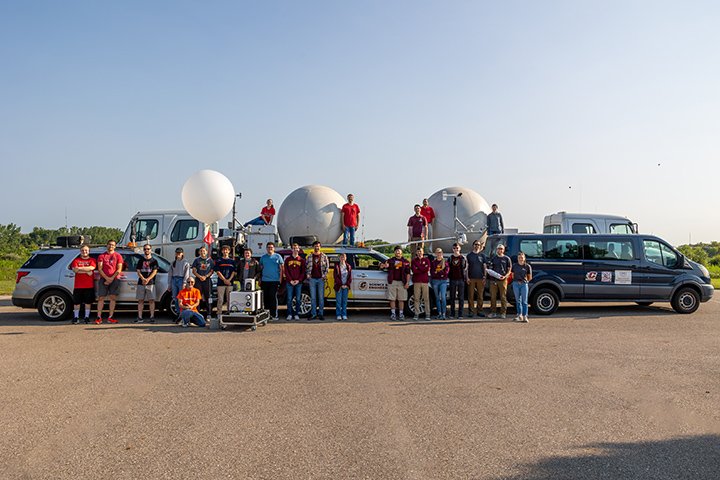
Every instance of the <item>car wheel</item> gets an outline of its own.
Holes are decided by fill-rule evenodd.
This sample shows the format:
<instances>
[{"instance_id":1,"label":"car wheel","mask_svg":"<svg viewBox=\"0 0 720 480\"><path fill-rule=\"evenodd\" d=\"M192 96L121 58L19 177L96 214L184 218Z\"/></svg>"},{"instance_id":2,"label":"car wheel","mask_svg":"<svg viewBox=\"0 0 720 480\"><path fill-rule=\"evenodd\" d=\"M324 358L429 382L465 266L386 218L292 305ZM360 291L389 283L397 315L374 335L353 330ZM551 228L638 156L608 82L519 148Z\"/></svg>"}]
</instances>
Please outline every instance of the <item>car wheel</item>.
<instances>
[{"instance_id":1,"label":"car wheel","mask_svg":"<svg viewBox=\"0 0 720 480\"><path fill-rule=\"evenodd\" d=\"M174 302L172 302L172 296L170 292L166 292L163 296L161 302L162 309L166 314L169 317L174 319L178 317L179 313L176 309Z\"/></svg>"},{"instance_id":2,"label":"car wheel","mask_svg":"<svg viewBox=\"0 0 720 480\"><path fill-rule=\"evenodd\" d=\"M405 305L405 315L410 316L414 316L415 314L416 300L412 291L408 289L408 299ZM425 313L425 307L424 302L420 302L418 314L421 315Z\"/></svg>"},{"instance_id":3,"label":"car wheel","mask_svg":"<svg viewBox=\"0 0 720 480\"><path fill-rule=\"evenodd\" d=\"M635 302L637 305L645 307L652 305L655 302Z\"/></svg>"},{"instance_id":4,"label":"car wheel","mask_svg":"<svg viewBox=\"0 0 720 480\"><path fill-rule=\"evenodd\" d=\"M555 312L559 305L559 299L558 295L554 290L547 288L542 288L533 293L531 302L534 313L541 315L549 315Z\"/></svg>"},{"instance_id":5,"label":"car wheel","mask_svg":"<svg viewBox=\"0 0 720 480\"><path fill-rule=\"evenodd\" d=\"M694 289L687 287L679 289L672 298L671 305L675 311L682 314L689 314L694 312L699 308L700 300L698 293Z\"/></svg>"},{"instance_id":6,"label":"car wheel","mask_svg":"<svg viewBox=\"0 0 720 480\"><path fill-rule=\"evenodd\" d=\"M300 317L305 317L309 315L311 311L311 298L309 292L305 291L301 291L301 303L300 307L298 311Z\"/></svg>"},{"instance_id":7,"label":"car wheel","mask_svg":"<svg viewBox=\"0 0 720 480\"><path fill-rule=\"evenodd\" d=\"M42 294L38 302L38 311L41 317L46 321L60 321L68 319L71 315L73 303L71 297L65 292L57 290L52 290Z\"/></svg>"}]
</instances>

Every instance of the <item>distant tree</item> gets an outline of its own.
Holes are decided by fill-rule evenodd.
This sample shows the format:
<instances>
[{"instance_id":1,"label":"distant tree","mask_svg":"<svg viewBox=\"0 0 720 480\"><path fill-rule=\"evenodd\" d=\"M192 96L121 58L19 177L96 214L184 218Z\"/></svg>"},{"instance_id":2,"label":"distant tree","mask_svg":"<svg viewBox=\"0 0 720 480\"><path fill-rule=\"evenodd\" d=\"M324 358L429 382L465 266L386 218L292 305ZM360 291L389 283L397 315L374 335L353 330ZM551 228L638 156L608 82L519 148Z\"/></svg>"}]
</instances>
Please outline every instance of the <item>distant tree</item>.
<instances>
[{"instance_id":1,"label":"distant tree","mask_svg":"<svg viewBox=\"0 0 720 480\"><path fill-rule=\"evenodd\" d=\"M23 247L21 229L20 227L12 223L5 225L0 225L0 253L10 253L15 252Z\"/></svg>"},{"instance_id":2,"label":"distant tree","mask_svg":"<svg viewBox=\"0 0 720 480\"><path fill-rule=\"evenodd\" d=\"M707 266L709 261L709 256L705 249L700 245L683 245L677 248L684 255L688 258L693 261L701 264Z\"/></svg>"}]
</instances>

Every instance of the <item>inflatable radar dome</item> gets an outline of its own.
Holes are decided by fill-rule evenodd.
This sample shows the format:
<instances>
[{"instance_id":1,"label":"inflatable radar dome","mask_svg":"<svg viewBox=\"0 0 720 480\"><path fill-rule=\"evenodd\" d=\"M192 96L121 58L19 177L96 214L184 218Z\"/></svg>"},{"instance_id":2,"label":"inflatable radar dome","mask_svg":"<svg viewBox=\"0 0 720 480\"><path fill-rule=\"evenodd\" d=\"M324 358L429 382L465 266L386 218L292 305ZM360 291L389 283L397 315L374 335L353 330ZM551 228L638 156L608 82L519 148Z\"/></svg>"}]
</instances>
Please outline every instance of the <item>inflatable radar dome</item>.
<instances>
[{"instance_id":1,"label":"inflatable radar dome","mask_svg":"<svg viewBox=\"0 0 720 480\"><path fill-rule=\"evenodd\" d=\"M471 250L472 242L477 239L486 240L487 214L491 212L491 208L483 197L473 190L465 187L447 187L436 192L428 198L429 205L433 208L436 215L434 222L434 230L432 234L433 238L453 237L455 236L453 199L457 198L457 216L462 225L458 224L458 232L466 234L468 243L461 250L466 251ZM433 241L433 247L440 247L445 252L450 252L454 240L444 240L442 241ZM453 197L448 196L443 201L443 191L450 195L463 194L459 197ZM468 233L470 232L483 232L481 233ZM463 226L467 227L467 230Z\"/></svg>"},{"instance_id":2,"label":"inflatable radar dome","mask_svg":"<svg viewBox=\"0 0 720 480\"><path fill-rule=\"evenodd\" d=\"M328 187L320 185L308 185L299 188L290 193L281 204L277 217L278 232L283 243L288 244L291 237L302 236L316 236L319 241L324 244L332 244L337 243L342 235L341 220L341 215L340 211L345 200L339 193Z\"/></svg>"}]
</instances>

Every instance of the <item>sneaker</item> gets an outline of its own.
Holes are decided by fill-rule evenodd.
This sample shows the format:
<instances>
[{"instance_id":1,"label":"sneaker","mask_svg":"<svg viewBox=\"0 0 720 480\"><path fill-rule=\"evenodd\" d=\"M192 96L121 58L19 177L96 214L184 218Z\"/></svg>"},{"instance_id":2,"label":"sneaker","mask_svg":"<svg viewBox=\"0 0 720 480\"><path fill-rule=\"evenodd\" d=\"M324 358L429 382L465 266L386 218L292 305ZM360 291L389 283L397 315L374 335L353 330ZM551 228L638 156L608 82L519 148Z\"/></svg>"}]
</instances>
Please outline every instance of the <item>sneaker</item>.
<instances>
[{"instance_id":1,"label":"sneaker","mask_svg":"<svg viewBox=\"0 0 720 480\"><path fill-rule=\"evenodd\" d=\"M94 323L100 325L98 324L102 324L102 319L101 317L97 317L94 322Z\"/></svg>"},{"instance_id":2,"label":"sneaker","mask_svg":"<svg viewBox=\"0 0 720 480\"><path fill-rule=\"evenodd\" d=\"M90 322L90 318L89 317L85 317L84 319L84 323L87 324L91 323Z\"/></svg>"},{"instance_id":3,"label":"sneaker","mask_svg":"<svg viewBox=\"0 0 720 480\"><path fill-rule=\"evenodd\" d=\"M149 323L154 324L155 322L155 321L154 317L150 317L149 322Z\"/></svg>"},{"instance_id":4,"label":"sneaker","mask_svg":"<svg viewBox=\"0 0 720 480\"><path fill-rule=\"evenodd\" d=\"M338 321L342 321L342 316L337 316L336 319Z\"/></svg>"},{"instance_id":5,"label":"sneaker","mask_svg":"<svg viewBox=\"0 0 720 480\"><path fill-rule=\"evenodd\" d=\"M309 319L310 321L315 320L319 319L318 318L317 315L312 315Z\"/></svg>"},{"instance_id":6,"label":"sneaker","mask_svg":"<svg viewBox=\"0 0 720 480\"><path fill-rule=\"evenodd\" d=\"M395 321L397 319L396 316L395 312L393 310L390 315L390 319L391 321Z\"/></svg>"},{"instance_id":7,"label":"sneaker","mask_svg":"<svg viewBox=\"0 0 720 480\"><path fill-rule=\"evenodd\" d=\"M72 320L72 324L79 324L80 322L78 317L74 317Z\"/></svg>"},{"instance_id":8,"label":"sneaker","mask_svg":"<svg viewBox=\"0 0 720 480\"><path fill-rule=\"evenodd\" d=\"M418 321L419 319L419 315L415 314L417 315L414 315L413 319L414 321Z\"/></svg>"},{"instance_id":9,"label":"sneaker","mask_svg":"<svg viewBox=\"0 0 720 480\"><path fill-rule=\"evenodd\" d=\"M461 314L456 317L458 319L463 319L463 315Z\"/></svg>"},{"instance_id":10,"label":"sneaker","mask_svg":"<svg viewBox=\"0 0 720 480\"><path fill-rule=\"evenodd\" d=\"M347 316L343 316L342 319L343 321L347 321L348 319L348 317Z\"/></svg>"},{"instance_id":11,"label":"sneaker","mask_svg":"<svg viewBox=\"0 0 720 480\"><path fill-rule=\"evenodd\" d=\"M296 314L293 318L293 320L297 320L296 321L300 320L299 316L297 315Z\"/></svg>"},{"instance_id":12,"label":"sneaker","mask_svg":"<svg viewBox=\"0 0 720 480\"><path fill-rule=\"evenodd\" d=\"M117 320L111 317L108 317L108 322L112 324L117 324L118 322Z\"/></svg>"},{"instance_id":13,"label":"sneaker","mask_svg":"<svg viewBox=\"0 0 720 480\"><path fill-rule=\"evenodd\" d=\"M474 316L475 315L471 312L469 313L468 314L468 318L473 318Z\"/></svg>"},{"instance_id":14,"label":"sneaker","mask_svg":"<svg viewBox=\"0 0 720 480\"><path fill-rule=\"evenodd\" d=\"M522 317L522 322L525 323L529 323L529 319L527 315L526 315Z\"/></svg>"},{"instance_id":15,"label":"sneaker","mask_svg":"<svg viewBox=\"0 0 720 480\"><path fill-rule=\"evenodd\" d=\"M501 313L500 318L504 319L506 318L506 314L502 314Z\"/></svg>"},{"instance_id":16,"label":"sneaker","mask_svg":"<svg viewBox=\"0 0 720 480\"><path fill-rule=\"evenodd\" d=\"M187 328L189 327L189 323L182 322L181 326L183 327L181 328Z\"/></svg>"},{"instance_id":17,"label":"sneaker","mask_svg":"<svg viewBox=\"0 0 720 480\"><path fill-rule=\"evenodd\" d=\"M324 315L319 315L318 318L319 321L324 321Z\"/></svg>"},{"instance_id":18,"label":"sneaker","mask_svg":"<svg viewBox=\"0 0 720 480\"><path fill-rule=\"evenodd\" d=\"M403 312L400 312L399 317L399 319L400 321L405 320L405 317Z\"/></svg>"},{"instance_id":19,"label":"sneaker","mask_svg":"<svg viewBox=\"0 0 720 480\"><path fill-rule=\"evenodd\" d=\"M441 315L439 319L442 320L446 320L446 315L442 314L444 315Z\"/></svg>"},{"instance_id":20,"label":"sneaker","mask_svg":"<svg viewBox=\"0 0 720 480\"><path fill-rule=\"evenodd\" d=\"M293 316L291 315L287 315L286 320L289 321L293 320Z\"/></svg>"},{"instance_id":21,"label":"sneaker","mask_svg":"<svg viewBox=\"0 0 720 480\"><path fill-rule=\"evenodd\" d=\"M480 312L476 315L480 318L483 318L487 316L484 313Z\"/></svg>"},{"instance_id":22,"label":"sneaker","mask_svg":"<svg viewBox=\"0 0 720 480\"><path fill-rule=\"evenodd\" d=\"M515 322L519 322L523 321L522 317L523 316L519 315L517 316L512 320Z\"/></svg>"},{"instance_id":23,"label":"sneaker","mask_svg":"<svg viewBox=\"0 0 720 480\"><path fill-rule=\"evenodd\" d=\"M144 320L141 318L139 317L134 320L134 323L143 323Z\"/></svg>"}]
</instances>

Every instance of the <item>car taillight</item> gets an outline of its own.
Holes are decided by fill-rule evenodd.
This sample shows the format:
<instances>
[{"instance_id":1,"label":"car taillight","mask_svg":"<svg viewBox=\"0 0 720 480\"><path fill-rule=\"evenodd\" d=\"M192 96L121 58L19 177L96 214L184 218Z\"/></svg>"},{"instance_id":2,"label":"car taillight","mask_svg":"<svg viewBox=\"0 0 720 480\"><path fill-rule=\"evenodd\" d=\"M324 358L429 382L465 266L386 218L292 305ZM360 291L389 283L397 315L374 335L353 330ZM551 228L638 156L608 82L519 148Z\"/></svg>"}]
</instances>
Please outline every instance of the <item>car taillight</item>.
<instances>
[{"instance_id":1,"label":"car taillight","mask_svg":"<svg viewBox=\"0 0 720 480\"><path fill-rule=\"evenodd\" d=\"M16 284L24 277L28 275L29 275L30 272L26 271L17 271Z\"/></svg>"}]
</instances>

